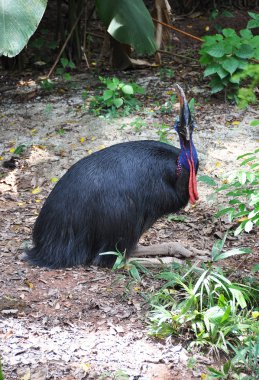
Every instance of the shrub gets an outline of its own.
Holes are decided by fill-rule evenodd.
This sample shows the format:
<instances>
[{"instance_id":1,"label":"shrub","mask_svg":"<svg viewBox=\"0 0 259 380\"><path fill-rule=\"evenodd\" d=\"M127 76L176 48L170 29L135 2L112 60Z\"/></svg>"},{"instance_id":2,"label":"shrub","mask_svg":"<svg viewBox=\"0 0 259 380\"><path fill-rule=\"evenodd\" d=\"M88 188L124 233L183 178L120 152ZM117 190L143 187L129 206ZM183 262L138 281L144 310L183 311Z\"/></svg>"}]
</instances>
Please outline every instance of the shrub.
<instances>
[{"instance_id":1,"label":"shrub","mask_svg":"<svg viewBox=\"0 0 259 380\"><path fill-rule=\"evenodd\" d=\"M131 110L139 108L139 103L135 96L137 94L144 94L144 89L135 83L125 83L116 77L112 78L107 78L99 77L100 81L106 86L106 88L101 95L95 95L92 99L90 103L90 108L95 114L99 115L105 113L110 116L114 117L118 116L122 114L125 115L129 114Z\"/></svg>"},{"instance_id":2,"label":"shrub","mask_svg":"<svg viewBox=\"0 0 259 380\"><path fill-rule=\"evenodd\" d=\"M233 82L239 83L245 80L247 83L246 87L241 87L238 91L236 100L239 107L241 108L245 108L250 104L255 104L257 101L255 90L258 85L259 81L259 65L251 64L249 64L242 72L233 76Z\"/></svg>"},{"instance_id":3,"label":"shrub","mask_svg":"<svg viewBox=\"0 0 259 380\"><path fill-rule=\"evenodd\" d=\"M241 160L240 164L240 168L229 176L226 180L226 183L217 189L218 192L225 191L228 198L228 206L223 208L216 214L217 218L223 215L228 215L230 221L236 220L239 224L234 233L236 235L240 234L243 230L249 233L254 227L259 225L259 194L258 190L259 186L259 173L258 169L259 165L259 161L258 157L259 149L257 149L253 152L244 154L236 159Z\"/></svg>"},{"instance_id":4,"label":"shrub","mask_svg":"<svg viewBox=\"0 0 259 380\"><path fill-rule=\"evenodd\" d=\"M212 93L216 93L231 85L234 89L237 88L237 82L234 76L242 72L246 67L250 59L259 59L259 36L254 36L249 28L256 27L254 26L258 21L258 15L250 12L250 16L254 18L248 24L247 28L240 31L239 36L234 29L229 28L223 29L221 34L217 34L212 36L205 36L200 51L200 64L205 67L204 76L207 77L207 76L211 77L210 85Z\"/></svg>"}]
</instances>

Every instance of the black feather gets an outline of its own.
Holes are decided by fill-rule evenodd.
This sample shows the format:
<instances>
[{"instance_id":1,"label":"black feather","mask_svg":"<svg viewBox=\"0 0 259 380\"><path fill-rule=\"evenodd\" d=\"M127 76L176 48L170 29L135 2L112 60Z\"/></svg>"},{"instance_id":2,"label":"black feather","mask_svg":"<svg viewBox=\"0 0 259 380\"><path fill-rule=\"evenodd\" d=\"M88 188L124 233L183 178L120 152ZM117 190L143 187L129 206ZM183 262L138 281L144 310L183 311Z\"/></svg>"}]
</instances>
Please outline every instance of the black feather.
<instances>
[{"instance_id":1,"label":"black feather","mask_svg":"<svg viewBox=\"0 0 259 380\"><path fill-rule=\"evenodd\" d=\"M188 203L189 195L188 189L189 173L183 166L181 173L177 175L177 161L181 150L167 144L154 141L136 141L114 145L84 158L71 167L55 186L46 201L36 221L33 232L33 238L34 248L27 252L29 261L34 264L54 268L69 267L79 265L86 265L113 266L115 259L114 255L99 255L99 253L118 250L129 256L136 245L141 235L160 217L166 214L177 211Z\"/></svg>"}]
</instances>

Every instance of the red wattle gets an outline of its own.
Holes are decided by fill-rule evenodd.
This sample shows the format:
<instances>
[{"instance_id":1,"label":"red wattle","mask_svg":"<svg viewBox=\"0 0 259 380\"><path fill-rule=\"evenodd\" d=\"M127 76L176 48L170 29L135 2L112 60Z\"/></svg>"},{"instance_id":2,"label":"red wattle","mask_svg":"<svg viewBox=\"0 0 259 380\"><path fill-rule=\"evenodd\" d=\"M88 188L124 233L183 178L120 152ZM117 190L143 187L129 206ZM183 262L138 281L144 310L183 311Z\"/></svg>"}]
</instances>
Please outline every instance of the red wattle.
<instances>
[{"instance_id":1,"label":"red wattle","mask_svg":"<svg viewBox=\"0 0 259 380\"><path fill-rule=\"evenodd\" d=\"M199 198L197 188L197 184L195 168L192 151L192 147L190 144L190 155L191 157L189 158L184 144L183 143L183 148L185 152L187 163L188 161L189 169L189 173L190 171L189 178L189 182L188 186L189 194L189 199L190 203L194 205Z\"/></svg>"},{"instance_id":2,"label":"red wattle","mask_svg":"<svg viewBox=\"0 0 259 380\"><path fill-rule=\"evenodd\" d=\"M191 160L187 157L188 162L190 170L189 184L188 189L189 187L189 200L191 204L195 204L196 202L199 198L197 188L197 183L195 169L193 158L191 158Z\"/></svg>"}]
</instances>

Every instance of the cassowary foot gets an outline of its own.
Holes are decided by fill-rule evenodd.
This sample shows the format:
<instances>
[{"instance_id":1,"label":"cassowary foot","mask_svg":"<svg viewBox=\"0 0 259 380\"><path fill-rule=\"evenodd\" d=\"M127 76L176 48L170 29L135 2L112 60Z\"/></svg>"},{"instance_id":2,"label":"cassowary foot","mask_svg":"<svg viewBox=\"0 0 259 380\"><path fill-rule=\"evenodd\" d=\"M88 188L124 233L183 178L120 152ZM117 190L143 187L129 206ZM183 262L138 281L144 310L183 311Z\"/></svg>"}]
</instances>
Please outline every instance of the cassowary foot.
<instances>
[{"instance_id":1,"label":"cassowary foot","mask_svg":"<svg viewBox=\"0 0 259 380\"><path fill-rule=\"evenodd\" d=\"M132 252L130 261L133 260L140 259L143 265L150 264L151 266L163 263L165 264L169 264L173 262L183 263L186 258L193 260L200 260L204 262L209 261L210 257L209 252L203 251L193 248L191 250L187 249L180 244L181 243L174 242L168 243L157 244L149 246L142 246L138 245L136 249ZM150 256L158 256L155 258L150 258Z\"/></svg>"}]
</instances>

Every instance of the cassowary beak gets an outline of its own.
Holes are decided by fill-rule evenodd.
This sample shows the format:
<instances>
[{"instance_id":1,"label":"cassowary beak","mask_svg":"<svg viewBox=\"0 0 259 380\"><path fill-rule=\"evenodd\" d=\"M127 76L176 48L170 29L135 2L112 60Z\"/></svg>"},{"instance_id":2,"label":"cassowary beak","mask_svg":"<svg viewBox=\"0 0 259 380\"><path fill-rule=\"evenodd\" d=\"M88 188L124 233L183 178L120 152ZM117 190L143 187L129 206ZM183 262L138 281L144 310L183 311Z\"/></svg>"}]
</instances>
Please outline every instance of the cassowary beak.
<instances>
[{"instance_id":1,"label":"cassowary beak","mask_svg":"<svg viewBox=\"0 0 259 380\"><path fill-rule=\"evenodd\" d=\"M178 132L182 135L184 136L187 141L190 141L191 134L190 127L192 119L191 118L191 113L183 90L177 83L175 86L177 94L180 104L180 110L179 123Z\"/></svg>"}]
</instances>

